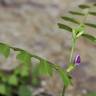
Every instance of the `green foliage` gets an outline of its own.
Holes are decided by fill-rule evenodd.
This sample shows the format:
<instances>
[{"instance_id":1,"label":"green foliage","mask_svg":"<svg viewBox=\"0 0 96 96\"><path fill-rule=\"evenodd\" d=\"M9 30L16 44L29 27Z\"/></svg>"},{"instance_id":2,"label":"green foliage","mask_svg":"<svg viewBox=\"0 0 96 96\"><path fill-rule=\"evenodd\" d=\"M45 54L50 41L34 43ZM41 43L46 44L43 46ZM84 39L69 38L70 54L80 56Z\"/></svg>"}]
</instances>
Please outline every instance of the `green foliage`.
<instances>
[{"instance_id":1,"label":"green foliage","mask_svg":"<svg viewBox=\"0 0 96 96\"><path fill-rule=\"evenodd\" d=\"M16 75L12 74L13 75L9 76L8 80L8 84L16 86L18 85L18 79Z\"/></svg>"},{"instance_id":2,"label":"green foliage","mask_svg":"<svg viewBox=\"0 0 96 96\"><path fill-rule=\"evenodd\" d=\"M69 11L69 13L73 15L84 16L86 14L79 12L73 11Z\"/></svg>"},{"instance_id":3,"label":"green foliage","mask_svg":"<svg viewBox=\"0 0 96 96\"><path fill-rule=\"evenodd\" d=\"M90 26L88 27L96 28L96 24L89 23L85 23L85 25Z\"/></svg>"},{"instance_id":4,"label":"green foliage","mask_svg":"<svg viewBox=\"0 0 96 96\"><path fill-rule=\"evenodd\" d=\"M23 77L28 77L30 73L29 74L30 68L29 66L22 66L21 69L20 75Z\"/></svg>"},{"instance_id":5,"label":"green foliage","mask_svg":"<svg viewBox=\"0 0 96 96\"><path fill-rule=\"evenodd\" d=\"M59 23L58 24L59 28L63 29L72 33L72 49L70 57L71 59L69 60L71 65L67 67L69 68L68 70L64 70L62 67L57 64L54 64L45 59L42 58L36 55L30 53L24 50L19 48L15 48L3 43L0 43L0 53L6 57L6 58L9 57L11 49L19 53L17 55L16 57L20 64L20 66L19 66L13 70L12 71L10 74L7 74L7 72L4 72L0 71L0 94L6 95L6 93L12 93L14 89L13 86L15 87L15 91L20 95L18 96L32 96L32 93L28 87L28 86L29 85L24 82L30 83L26 81L30 79L30 72L32 72L32 76L33 78L32 83L37 84L35 83L39 83L38 82L36 78L37 77L42 75L46 76L50 76L52 75L54 70L58 73L63 82L65 87L67 87L70 83L71 85L71 79L69 77L69 72L74 69L74 67L71 61L72 61L72 57L75 45L75 41L80 37L82 36L90 40L95 43L96 43L96 36L92 36L92 35L87 33L85 29L85 27L89 27L96 28L96 24L90 23L86 18L90 15L96 16L96 12L90 10L91 7L96 7L96 6L95 2L94 4L87 4L79 5L79 10L73 11L74 10L69 11L69 14L71 15L65 16L60 17L66 22L66 24ZM38 62L40 63L36 64L33 68L32 64L31 59L34 58L40 61ZM67 21L69 23L75 24L76 25L75 28L73 28L68 25L67 26ZM83 17L84 18L82 22L80 18L75 18L75 16ZM96 96L91 94L91 95L88 96ZM11 90L12 91L8 90L9 87Z\"/></svg>"},{"instance_id":6,"label":"green foliage","mask_svg":"<svg viewBox=\"0 0 96 96\"><path fill-rule=\"evenodd\" d=\"M90 6L89 5L81 4L83 5L79 5L79 8L83 9L90 8Z\"/></svg>"},{"instance_id":7,"label":"green foliage","mask_svg":"<svg viewBox=\"0 0 96 96\"><path fill-rule=\"evenodd\" d=\"M0 44L0 53L6 57L7 58L9 56L10 52L10 47L8 45L1 43Z\"/></svg>"},{"instance_id":8,"label":"green foliage","mask_svg":"<svg viewBox=\"0 0 96 96\"><path fill-rule=\"evenodd\" d=\"M70 32L72 32L72 28L64 24L58 23L59 28L64 29Z\"/></svg>"},{"instance_id":9,"label":"green foliage","mask_svg":"<svg viewBox=\"0 0 96 96\"><path fill-rule=\"evenodd\" d=\"M5 72L0 71L0 78L2 82L7 82L8 80L8 75L6 74L3 73Z\"/></svg>"},{"instance_id":10,"label":"green foliage","mask_svg":"<svg viewBox=\"0 0 96 96\"><path fill-rule=\"evenodd\" d=\"M19 88L19 96L32 96L32 93L28 87L29 86L23 85L22 84Z\"/></svg>"},{"instance_id":11,"label":"green foliage","mask_svg":"<svg viewBox=\"0 0 96 96\"><path fill-rule=\"evenodd\" d=\"M80 25L80 26L74 29L73 30L73 39L77 39L79 37L83 34L84 34L85 30L83 29L85 28L84 25Z\"/></svg>"},{"instance_id":12,"label":"green foliage","mask_svg":"<svg viewBox=\"0 0 96 96\"><path fill-rule=\"evenodd\" d=\"M77 24L81 24L78 22L79 21L71 17L65 16L60 17L66 21L67 21Z\"/></svg>"},{"instance_id":13,"label":"green foliage","mask_svg":"<svg viewBox=\"0 0 96 96\"><path fill-rule=\"evenodd\" d=\"M66 88L71 82L70 78L68 76L68 74L67 75L66 72L69 73L76 67L75 64L71 64L73 63L73 55L77 39L82 36L90 40L96 44L96 36L93 36L87 33L86 32L85 28L88 27L96 28L96 24L91 23L88 21L87 20L88 16L89 17L88 15L91 15L96 16L96 12L92 11L89 10L93 7L93 9L96 5L96 4L83 4L78 6L79 8L80 9L76 8L76 11L70 10L72 11L67 12L70 14L67 16L62 16L61 18L65 21L66 21L64 25L64 23L62 24L63 23L58 23L59 28L66 30L72 33L72 46L69 60L69 64L68 66L66 71L64 72L64 70L58 70L60 76L64 82L64 88L63 86L62 96L64 96L65 90ZM73 23L75 27L71 27L70 28L70 24L72 26L72 22Z\"/></svg>"},{"instance_id":14,"label":"green foliage","mask_svg":"<svg viewBox=\"0 0 96 96\"><path fill-rule=\"evenodd\" d=\"M7 89L5 84L1 83L0 86L0 94L5 95L6 95Z\"/></svg>"},{"instance_id":15,"label":"green foliage","mask_svg":"<svg viewBox=\"0 0 96 96\"><path fill-rule=\"evenodd\" d=\"M81 36L83 36L88 39L95 43L96 43L96 37L89 34L84 34Z\"/></svg>"},{"instance_id":16,"label":"green foliage","mask_svg":"<svg viewBox=\"0 0 96 96\"><path fill-rule=\"evenodd\" d=\"M31 62L31 58L30 54L25 51L20 51L20 52L17 56L17 58L20 62L22 64L30 64Z\"/></svg>"},{"instance_id":17,"label":"green foliage","mask_svg":"<svg viewBox=\"0 0 96 96\"><path fill-rule=\"evenodd\" d=\"M96 16L96 12L89 12L90 15Z\"/></svg>"},{"instance_id":18,"label":"green foliage","mask_svg":"<svg viewBox=\"0 0 96 96\"><path fill-rule=\"evenodd\" d=\"M68 75L64 70L60 69L59 68L58 72L60 76L63 81L65 87L67 87L70 83L71 85L71 81Z\"/></svg>"},{"instance_id":19,"label":"green foliage","mask_svg":"<svg viewBox=\"0 0 96 96\"><path fill-rule=\"evenodd\" d=\"M20 78L27 77L26 81L27 80L28 80L30 72L31 67L30 63L31 65L31 59L32 57L37 59L41 62L35 66L33 78L35 78L33 83L36 82L34 83L39 83L37 82L35 77L39 75L44 75L51 76L53 72L53 70L55 70L59 73L61 78L62 78L63 81L66 86L70 83L70 81L67 75L61 67L56 65L57 64L54 64L40 57L29 53L21 49L12 47L2 43L0 43L1 52L7 57L8 57L10 52L9 49L11 49L15 51L17 51L20 53L18 54L17 54L16 58L18 59L21 65L15 69L14 69L13 73L12 73L8 75L7 74L6 72L4 73L1 72L0 75L2 82L5 82L3 83L7 84L12 87L12 86L16 86L20 87L18 85L20 81ZM24 84L23 88L21 85L19 91L20 96L30 96L29 88L28 90L27 87L26 88ZM2 85L1 88L3 89L5 89L1 91L0 93L3 93L4 94L6 88L5 85ZM25 79L22 79L23 81L21 81L23 85L24 80ZM33 70L32 71L33 73ZM18 77L19 76L21 77ZM24 92L26 93L23 93Z\"/></svg>"},{"instance_id":20,"label":"green foliage","mask_svg":"<svg viewBox=\"0 0 96 96\"><path fill-rule=\"evenodd\" d=\"M72 14L67 16L62 16L61 18L66 21L68 21L64 24L60 23L58 23L59 28L64 29L70 32L72 32L73 36L75 37L76 35L77 38L81 36L82 36L90 40L95 43L96 43L96 36L92 36L92 35L84 32L86 31L85 28L88 27L96 28L96 24L92 23L91 24L88 20L87 22L88 15L91 15L96 16L96 12L92 11L89 10L91 9L92 7L94 11L96 7L96 6L93 2L92 4L84 4L77 6L81 9L76 8L79 9L75 11L73 10L69 11L69 14ZM71 22L79 25L79 28L78 26L75 28L73 28L68 25L67 26L67 22ZM81 15L82 18L82 15L84 19L82 20L84 21L80 21L80 19L79 19ZM75 18L76 15L79 16L79 18ZM80 26L83 25L83 27ZM74 16L71 16L72 15Z\"/></svg>"},{"instance_id":21,"label":"green foliage","mask_svg":"<svg viewBox=\"0 0 96 96\"><path fill-rule=\"evenodd\" d=\"M52 70L53 72L52 67L47 61L43 60L42 61L41 59L40 64L39 63L37 69L38 67L38 73L41 75L52 75Z\"/></svg>"}]
</instances>

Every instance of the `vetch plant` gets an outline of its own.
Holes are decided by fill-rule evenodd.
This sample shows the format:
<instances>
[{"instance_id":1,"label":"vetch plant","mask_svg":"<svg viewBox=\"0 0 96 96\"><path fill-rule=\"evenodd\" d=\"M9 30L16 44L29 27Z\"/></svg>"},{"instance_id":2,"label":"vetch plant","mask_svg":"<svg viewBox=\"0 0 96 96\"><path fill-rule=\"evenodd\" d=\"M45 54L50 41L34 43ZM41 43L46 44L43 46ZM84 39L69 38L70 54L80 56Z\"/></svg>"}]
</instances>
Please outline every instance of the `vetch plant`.
<instances>
[{"instance_id":1,"label":"vetch plant","mask_svg":"<svg viewBox=\"0 0 96 96\"><path fill-rule=\"evenodd\" d=\"M70 73L76 66L80 66L81 60L80 55L77 55L73 61L74 50L76 46L77 41L82 35L85 39L86 38L90 40L96 44L96 36L92 36L92 35L87 33L85 29L86 29L87 25L89 27L96 28L96 24L88 22L87 19L89 15L96 16L96 12L93 11L93 8L95 11L96 7L96 4L92 3L93 4L89 4L79 5L76 11L69 11L69 14L73 15L71 16L73 17L69 16L63 16L61 17L64 21L74 23L76 27L71 28L71 27L65 24L59 23L58 24L59 28L64 29L72 33L72 47L70 55L68 67L66 71L70 74ZM62 93L62 96L64 96L66 88L68 87L68 85L66 86L64 85ZM78 20L78 18L75 18L75 16L79 16L79 18L82 16L83 20Z\"/></svg>"},{"instance_id":2,"label":"vetch plant","mask_svg":"<svg viewBox=\"0 0 96 96\"><path fill-rule=\"evenodd\" d=\"M34 83L34 84L37 83L36 78L39 75L49 75L51 76L54 70L56 70L60 76L63 82L64 86L61 94L59 95L64 96L65 94L65 92L68 86L71 85L72 82L71 71L81 64L81 58L79 54L74 58L74 53L77 41L81 36L90 40L96 44L96 36L92 36L92 35L87 33L85 28L88 26L91 27L96 28L96 24L91 23L87 21L87 19L89 15L96 16L96 12L92 11L96 8L96 4L92 3L93 4L79 5L79 6L78 10L74 11L73 10L69 11L69 14L72 14L68 16L64 16L60 17L65 21L66 21L66 24L58 23L59 28L69 31L72 35L72 46L69 58L69 63L67 64L67 68L65 69L61 66L58 64L54 64L47 60L36 55L30 53L22 49L13 47L9 45L4 43L0 43L0 53L2 54L7 58L8 58L10 54L10 50L16 51L14 52L17 53L16 59L19 61L20 65L14 69L13 69L11 73L10 72L6 72L6 70L0 70L0 95L3 96L32 96L32 93L29 87L30 86ZM34 66L32 66L31 61L33 58L37 59L39 62ZM83 17L83 20L80 21L80 20L75 19L75 16ZM75 27L71 27L67 25L67 22L71 22ZM32 78L30 78L30 73L32 76ZM93 9L91 9L92 7Z\"/></svg>"}]
</instances>

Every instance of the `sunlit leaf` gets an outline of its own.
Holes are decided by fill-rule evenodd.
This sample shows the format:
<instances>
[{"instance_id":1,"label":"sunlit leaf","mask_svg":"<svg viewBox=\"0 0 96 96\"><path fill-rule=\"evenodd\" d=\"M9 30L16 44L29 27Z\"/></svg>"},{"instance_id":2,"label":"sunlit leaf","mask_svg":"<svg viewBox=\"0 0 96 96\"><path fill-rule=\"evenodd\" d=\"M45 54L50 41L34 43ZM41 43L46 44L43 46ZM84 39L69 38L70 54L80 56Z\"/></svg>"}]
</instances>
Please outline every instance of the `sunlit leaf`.
<instances>
[{"instance_id":1,"label":"sunlit leaf","mask_svg":"<svg viewBox=\"0 0 96 96\"><path fill-rule=\"evenodd\" d=\"M16 75L20 75L21 69L22 68L17 68L15 69L14 70L14 74Z\"/></svg>"},{"instance_id":2,"label":"sunlit leaf","mask_svg":"<svg viewBox=\"0 0 96 96\"><path fill-rule=\"evenodd\" d=\"M72 32L72 28L66 25L59 23L58 24L59 28L64 29L70 32Z\"/></svg>"},{"instance_id":3,"label":"sunlit leaf","mask_svg":"<svg viewBox=\"0 0 96 96\"><path fill-rule=\"evenodd\" d=\"M27 86L28 85L21 85L19 89L19 96L32 96L32 92L30 90Z\"/></svg>"},{"instance_id":4,"label":"sunlit leaf","mask_svg":"<svg viewBox=\"0 0 96 96\"><path fill-rule=\"evenodd\" d=\"M90 27L96 28L96 24L88 23L86 23L84 24Z\"/></svg>"},{"instance_id":5,"label":"sunlit leaf","mask_svg":"<svg viewBox=\"0 0 96 96\"><path fill-rule=\"evenodd\" d=\"M73 11L69 11L70 14L83 16L86 15L84 13Z\"/></svg>"},{"instance_id":6,"label":"sunlit leaf","mask_svg":"<svg viewBox=\"0 0 96 96\"><path fill-rule=\"evenodd\" d=\"M64 83L64 84L66 87L71 83L71 79L70 81L68 74L67 76L66 72L63 71L65 70L59 69L57 70Z\"/></svg>"},{"instance_id":7,"label":"sunlit leaf","mask_svg":"<svg viewBox=\"0 0 96 96\"><path fill-rule=\"evenodd\" d=\"M75 18L64 16L60 17L65 20L76 24L80 24Z\"/></svg>"},{"instance_id":8,"label":"sunlit leaf","mask_svg":"<svg viewBox=\"0 0 96 96\"><path fill-rule=\"evenodd\" d=\"M37 70L40 75L52 75L52 71L53 71L52 67L47 61L43 60L42 61L41 59L40 64L37 65Z\"/></svg>"},{"instance_id":9,"label":"sunlit leaf","mask_svg":"<svg viewBox=\"0 0 96 96\"><path fill-rule=\"evenodd\" d=\"M30 64L31 62L31 57L29 53L28 55L28 53L24 51L19 51L21 52L17 55L17 59L21 62L19 63L26 64Z\"/></svg>"},{"instance_id":10,"label":"sunlit leaf","mask_svg":"<svg viewBox=\"0 0 96 96\"><path fill-rule=\"evenodd\" d=\"M17 85L18 83L18 77L17 79L16 75L12 74L14 75L9 76L8 83L11 85Z\"/></svg>"},{"instance_id":11,"label":"sunlit leaf","mask_svg":"<svg viewBox=\"0 0 96 96\"><path fill-rule=\"evenodd\" d=\"M2 83L1 85L0 83L0 94L5 95L6 95L7 89L6 90L6 85Z\"/></svg>"},{"instance_id":12,"label":"sunlit leaf","mask_svg":"<svg viewBox=\"0 0 96 96\"><path fill-rule=\"evenodd\" d=\"M83 36L88 39L91 40L91 41L96 43L96 37L93 36L89 34L84 34L81 36Z\"/></svg>"},{"instance_id":13,"label":"sunlit leaf","mask_svg":"<svg viewBox=\"0 0 96 96\"><path fill-rule=\"evenodd\" d=\"M83 9L90 8L90 6L89 5L81 4L83 5L79 5L79 8Z\"/></svg>"},{"instance_id":14,"label":"sunlit leaf","mask_svg":"<svg viewBox=\"0 0 96 96\"><path fill-rule=\"evenodd\" d=\"M28 66L23 65L21 68L20 74L22 77L26 77L29 76L30 67Z\"/></svg>"},{"instance_id":15,"label":"sunlit leaf","mask_svg":"<svg viewBox=\"0 0 96 96\"><path fill-rule=\"evenodd\" d=\"M2 54L7 58L9 56L10 52L10 47L8 45L1 43L0 44L0 53Z\"/></svg>"}]
</instances>

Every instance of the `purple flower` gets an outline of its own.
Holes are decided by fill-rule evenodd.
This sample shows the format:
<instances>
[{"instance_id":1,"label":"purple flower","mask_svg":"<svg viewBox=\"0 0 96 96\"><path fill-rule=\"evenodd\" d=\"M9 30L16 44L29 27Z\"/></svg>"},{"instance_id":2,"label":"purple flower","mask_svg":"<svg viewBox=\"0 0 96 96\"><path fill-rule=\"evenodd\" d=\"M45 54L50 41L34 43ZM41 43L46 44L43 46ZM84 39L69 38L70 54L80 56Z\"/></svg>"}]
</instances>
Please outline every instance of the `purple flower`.
<instances>
[{"instance_id":1,"label":"purple flower","mask_svg":"<svg viewBox=\"0 0 96 96\"><path fill-rule=\"evenodd\" d=\"M81 61L80 55L79 54L77 55L76 56L74 60L75 65L78 65L76 66L80 65Z\"/></svg>"}]
</instances>

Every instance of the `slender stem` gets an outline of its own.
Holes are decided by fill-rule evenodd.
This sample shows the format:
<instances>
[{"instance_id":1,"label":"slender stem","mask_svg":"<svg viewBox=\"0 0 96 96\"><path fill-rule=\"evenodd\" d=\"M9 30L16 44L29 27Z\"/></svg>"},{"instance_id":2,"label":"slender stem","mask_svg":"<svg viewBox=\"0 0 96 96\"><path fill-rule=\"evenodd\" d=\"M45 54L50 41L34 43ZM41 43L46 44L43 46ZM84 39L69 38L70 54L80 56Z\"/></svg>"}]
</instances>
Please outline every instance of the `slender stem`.
<instances>
[{"instance_id":1,"label":"slender stem","mask_svg":"<svg viewBox=\"0 0 96 96\"><path fill-rule=\"evenodd\" d=\"M69 62L70 65L72 63L72 59L75 47L76 39L72 38L72 45L70 57Z\"/></svg>"},{"instance_id":2,"label":"slender stem","mask_svg":"<svg viewBox=\"0 0 96 96\"><path fill-rule=\"evenodd\" d=\"M72 45L71 52L69 60L69 67L72 62L72 59L75 47L76 39L75 37L74 39L72 35ZM65 92L67 87L63 86L62 95L63 96L64 96Z\"/></svg>"},{"instance_id":3,"label":"slender stem","mask_svg":"<svg viewBox=\"0 0 96 96\"><path fill-rule=\"evenodd\" d=\"M60 96L65 96L65 92L66 88L67 87L63 86L62 95Z\"/></svg>"}]
</instances>

